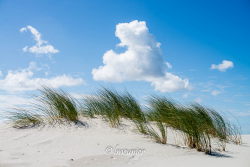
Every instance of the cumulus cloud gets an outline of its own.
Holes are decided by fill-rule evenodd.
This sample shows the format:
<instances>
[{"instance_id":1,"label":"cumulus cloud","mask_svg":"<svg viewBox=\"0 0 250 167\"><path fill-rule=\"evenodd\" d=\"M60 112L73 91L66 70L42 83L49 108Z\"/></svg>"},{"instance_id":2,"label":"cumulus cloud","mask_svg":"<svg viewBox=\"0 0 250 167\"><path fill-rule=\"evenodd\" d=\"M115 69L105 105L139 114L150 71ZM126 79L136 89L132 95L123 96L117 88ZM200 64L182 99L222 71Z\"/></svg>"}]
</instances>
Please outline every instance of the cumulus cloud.
<instances>
[{"instance_id":1,"label":"cumulus cloud","mask_svg":"<svg viewBox=\"0 0 250 167\"><path fill-rule=\"evenodd\" d=\"M136 81L143 81L150 82L153 87L157 90L163 92L170 92L175 91L180 89L184 89L188 88L189 84L188 79L183 79L177 76L166 71L166 69L172 67L170 63L164 62L161 51L160 47L160 43L155 40L153 36L149 31L145 21L138 21L137 20L127 23L120 23L116 25L116 30L115 35L119 38L120 42L118 46L127 48L125 52L119 53L112 50L108 50L103 56L103 65L96 68L92 70L92 73L94 80L99 80L111 82Z\"/></svg>"},{"instance_id":2,"label":"cumulus cloud","mask_svg":"<svg viewBox=\"0 0 250 167\"><path fill-rule=\"evenodd\" d=\"M59 52L59 50L55 49L54 46L50 45L47 41L43 40L42 40L41 36L42 36L40 32L35 28L29 25L20 29L20 32L30 31L35 41L36 42L34 46L25 46L23 49L24 52L28 52L36 54L54 54Z\"/></svg>"},{"instance_id":3,"label":"cumulus cloud","mask_svg":"<svg viewBox=\"0 0 250 167\"><path fill-rule=\"evenodd\" d=\"M166 76L157 77L153 77L145 80L151 82L151 84L155 89L156 90L162 92L171 92L176 91L180 89L185 89L189 87L189 81L186 79L181 79L181 78L177 76L167 72L165 75Z\"/></svg>"},{"instance_id":4,"label":"cumulus cloud","mask_svg":"<svg viewBox=\"0 0 250 167\"><path fill-rule=\"evenodd\" d=\"M214 70L216 70L214 69L218 70L222 72L225 72L226 70L234 67L234 63L231 61L227 60L223 60L221 64L215 65L217 64L212 64L210 68Z\"/></svg>"},{"instance_id":5,"label":"cumulus cloud","mask_svg":"<svg viewBox=\"0 0 250 167\"><path fill-rule=\"evenodd\" d=\"M41 87L42 86L47 86L53 88L58 88L64 86L74 86L82 84L84 82L82 78L75 78L71 76L67 75L61 75L49 78L35 77L34 76L34 72L39 69L38 68L36 64L37 63L31 62L28 68L17 70L9 70L7 74L1 79L0 80L0 90L9 91L11 92L16 91L28 91L35 90Z\"/></svg>"}]
</instances>

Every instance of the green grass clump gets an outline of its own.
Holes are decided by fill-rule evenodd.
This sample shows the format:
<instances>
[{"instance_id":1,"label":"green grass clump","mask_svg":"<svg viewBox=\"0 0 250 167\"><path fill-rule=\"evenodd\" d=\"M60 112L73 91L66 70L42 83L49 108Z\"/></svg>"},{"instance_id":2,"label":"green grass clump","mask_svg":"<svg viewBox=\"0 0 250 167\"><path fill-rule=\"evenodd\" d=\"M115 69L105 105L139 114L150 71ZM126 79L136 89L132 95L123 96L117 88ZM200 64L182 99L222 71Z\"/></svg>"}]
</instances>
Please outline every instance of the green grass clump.
<instances>
[{"instance_id":1,"label":"green grass clump","mask_svg":"<svg viewBox=\"0 0 250 167\"><path fill-rule=\"evenodd\" d=\"M151 121L157 121L160 132L164 135L165 131L163 131L164 123L166 127L170 127L183 133L185 137L184 138L185 142L188 147L198 149L196 150L211 153L212 151L212 144L211 140L214 139L218 140L220 145L224 147L226 142L227 142L231 139L232 141L232 136L238 136L237 132L231 128L230 124L227 123L219 113L213 110L209 109L197 104L192 105L189 107L184 107L169 100L163 97L152 97L149 101L150 105L149 110L149 115L151 115ZM155 135L155 131L153 131L155 138L159 138L159 136ZM239 141L238 137L234 140ZM151 134L153 132L148 132ZM222 149L225 150L225 148Z\"/></svg>"},{"instance_id":2,"label":"green grass clump","mask_svg":"<svg viewBox=\"0 0 250 167\"><path fill-rule=\"evenodd\" d=\"M67 122L73 122L77 124L79 122L78 115L78 109L77 104L73 98L67 93L61 90L56 90L48 88L43 88L41 91L40 89L41 95L38 99L38 104L34 106L36 109L45 115L49 122L54 123L62 123L66 121Z\"/></svg>"},{"instance_id":3,"label":"green grass clump","mask_svg":"<svg viewBox=\"0 0 250 167\"><path fill-rule=\"evenodd\" d=\"M144 129L144 125L142 125L146 122L146 118L142 112L140 105L137 102L129 93L119 94L118 92L107 89L103 88L105 89L100 90L95 96L89 97L84 98L84 105L83 114L88 116L92 118L96 115L100 115L101 116L110 123L111 127L116 127L120 126L121 118L124 118L132 120L136 125L141 132L145 131Z\"/></svg>"},{"instance_id":4,"label":"green grass clump","mask_svg":"<svg viewBox=\"0 0 250 167\"><path fill-rule=\"evenodd\" d=\"M8 117L13 123L13 127L16 128L29 128L41 125L42 123L43 125L43 121L41 116L37 114L32 113L24 110L17 110L19 111L11 112L9 113Z\"/></svg>"},{"instance_id":5,"label":"green grass clump","mask_svg":"<svg viewBox=\"0 0 250 167\"><path fill-rule=\"evenodd\" d=\"M123 112L122 117L129 119L134 123L138 131L143 134L147 134L148 132L147 133L148 125L147 127L148 122L145 114L142 110L141 107L134 97L132 96L128 93L126 93L126 94L122 96Z\"/></svg>"},{"instance_id":6,"label":"green grass clump","mask_svg":"<svg viewBox=\"0 0 250 167\"><path fill-rule=\"evenodd\" d=\"M149 106L147 109L147 118L149 122L155 122L155 128L152 128L152 126L149 126L148 130L148 134L155 139L155 141L159 143L166 144L167 142L167 129L168 127L177 128L178 124L178 118L176 106L173 102L165 98L155 97L157 96L149 98Z\"/></svg>"},{"instance_id":7,"label":"green grass clump","mask_svg":"<svg viewBox=\"0 0 250 167\"><path fill-rule=\"evenodd\" d=\"M234 142L241 141L241 139L237 137L240 136L238 131L236 130L239 128L232 129L233 125L226 121L219 113L215 111L197 104L191 106L191 107L187 109L190 114L192 121L193 119L194 125L188 129L192 128L191 132L195 133L191 135L187 133L189 137L192 136L191 140L188 140L188 143L191 143L191 149L193 144L197 145L196 146L195 148L200 151L205 151L203 152L211 153L212 151L212 144L211 140L217 140L219 145L221 146L222 150L226 151L225 150L226 143L230 142L230 141ZM188 124L188 122L185 123Z\"/></svg>"},{"instance_id":8,"label":"green grass clump","mask_svg":"<svg viewBox=\"0 0 250 167\"><path fill-rule=\"evenodd\" d=\"M107 89L103 89L99 91L97 95L92 97L88 97L84 98L84 106L85 106L83 110L84 115L88 115L90 117L94 117L95 115L99 115L103 117L104 119L110 123L111 127L116 127L120 125L120 120L122 113L122 103L121 96L116 92Z\"/></svg>"},{"instance_id":9,"label":"green grass clump","mask_svg":"<svg viewBox=\"0 0 250 167\"><path fill-rule=\"evenodd\" d=\"M199 151L203 151L209 153L211 153L211 133L213 136L214 132L215 134L212 120L209 114L206 110L200 106L193 106L190 108L186 108L182 110L181 110L180 114L181 122L180 130L184 132L186 135L186 143L188 147L197 149Z\"/></svg>"},{"instance_id":10,"label":"green grass clump","mask_svg":"<svg viewBox=\"0 0 250 167\"><path fill-rule=\"evenodd\" d=\"M39 125L41 125L41 123L50 123L48 124L63 123L72 122L76 124L82 124L82 123L78 118L78 107L76 101L67 93L61 90L56 90L49 88L44 88L40 90L41 95L37 98L36 98L34 103L30 104L32 105L29 107L33 109L31 110L36 112L36 115L35 113L28 110L20 109L16 109L16 111L10 113L9 119L13 121L14 123L14 127L20 128L23 127L33 127Z\"/></svg>"}]
</instances>

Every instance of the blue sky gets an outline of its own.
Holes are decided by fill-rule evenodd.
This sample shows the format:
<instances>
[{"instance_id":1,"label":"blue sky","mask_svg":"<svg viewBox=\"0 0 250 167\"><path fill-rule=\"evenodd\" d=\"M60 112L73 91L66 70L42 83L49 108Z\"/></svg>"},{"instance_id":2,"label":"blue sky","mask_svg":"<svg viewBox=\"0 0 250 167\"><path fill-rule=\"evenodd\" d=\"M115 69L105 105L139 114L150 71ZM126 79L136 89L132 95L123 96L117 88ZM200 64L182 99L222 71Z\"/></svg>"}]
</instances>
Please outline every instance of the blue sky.
<instances>
[{"instance_id":1,"label":"blue sky","mask_svg":"<svg viewBox=\"0 0 250 167\"><path fill-rule=\"evenodd\" d=\"M250 49L250 4L249 0L231 1L161 1L157 0L139 1L130 0L104 1L100 0L88 1L51 1L47 0L35 1L27 0L21 1L17 0L7 1L0 0L0 37L1 41L0 50L0 101L3 105L2 110L14 104L21 104L26 102L40 84L45 84L58 88L63 88L76 96L90 94L102 86L112 87L118 90L128 90L143 103L146 96L152 94L164 95L183 103L197 102L216 109L231 118L237 119L242 128L243 133L250 133ZM106 52L106 64L102 62ZM173 68L166 67L167 61Z\"/></svg>"}]
</instances>

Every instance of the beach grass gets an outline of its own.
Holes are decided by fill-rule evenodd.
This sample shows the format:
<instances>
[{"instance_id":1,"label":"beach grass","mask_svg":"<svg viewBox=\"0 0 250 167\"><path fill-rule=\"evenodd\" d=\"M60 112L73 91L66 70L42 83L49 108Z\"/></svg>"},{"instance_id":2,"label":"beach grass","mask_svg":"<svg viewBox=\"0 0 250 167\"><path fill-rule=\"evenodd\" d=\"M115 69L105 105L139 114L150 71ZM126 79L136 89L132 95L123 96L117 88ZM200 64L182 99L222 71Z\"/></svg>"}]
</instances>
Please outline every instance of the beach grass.
<instances>
[{"instance_id":1,"label":"beach grass","mask_svg":"<svg viewBox=\"0 0 250 167\"><path fill-rule=\"evenodd\" d=\"M13 127L18 128L33 127L48 123L49 124L80 123L79 118L80 115L91 118L98 116L108 122L111 127L119 127L123 118L133 122L138 132L152 138L158 143L167 144L167 129L170 128L182 133L182 138L187 147L211 154L213 149L213 141L217 141L217 143L225 152L226 143L231 142L237 144L241 143L239 128L235 126L228 121L218 112L212 109L203 106L199 104L195 104L184 106L173 101L165 97L152 96L147 99L147 107L140 105L136 99L126 91L121 93L111 89L103 88L98 91L94 96L88 96L83 98L81 104L68 93L64 91L45 87L40 90L40 96L36 98L36 102L31 104L32 111L35 111L35 113L28 110L19 109L11 113L9 119L14 123Z\"/></svg>"},{"instance_id":2,"label":"beach grass","mask_svg":"<svg viewBox=\"0 0 250 167\"><path fill-rule=\"evenodd\" d=\"M240 136L237 130L238 128L233 129L231 124L226 121L219 113L215 111L198 104L193 104L190 106L183 106L172 101L164 97L151 97L149 100L149 105L148 114L150 117L149 121L154 121L158 122L158 127L161 128L160 132L163 132L162 128L162 124L165 123L167 127L170 127L183 133L183 139L186 144L189 148L194 148L200 151L208 153L212 153L212 144L211 140L217 140L222 147L223 150L225 150L225 143L232 141L236 143L240 143ZM154 133L153 135L158 138L159 134L157 137Z\"/></svg>"},{"instance_id":3,"label":"beach grass","mask_svg":"<svg viewBox=\"0 0 250 167\"><path fill-rule=\"evenodd\" d=\"M18 109L17 110L13 112L9 112L8 117L13 123L13 127L16 128L29 128L38 126L42 124L43 124L43 120L41 116L41 115L30 112L26 110L22 110Z\"/></svg>"},{"instance_id":4,"label":"beach grass","mask_svg":"<svg viewBox=\"0 0 250 167\"><path fill-rule=\"evenodd\" d=\"M144 127L142 123L147 121L142 111L140 106L133 96L126 92L127 93L119 93L113 90L104 88L100 90L99 90L97 94L95 96L89 97L84 98L83 106L84 106L83 110L82 110L84 115L92 118L96 115L102 116L106 121L110 123L111 127L117 127L120 125L121 119L122 118L130 119L131 120L137 125L140 130L140 131L144 131L143 128Z\"/></svg>"},{"instance_id":5,"label":"beach grass","mask_svg":"<svg viewBox=\"0 0 250 167\"><path fill-rule=\"evenodd\" d=\"M65 123L69 123L74 122L72 123L78 124L80 123L79 118L78 106L76 101L67 93L61 90L57 90L45 87L39 90L41 95L37 97L33 103L29 105L29 109L17 108L16 107L15 111L9 112L8 117L14 124L13 127L18 127L16 128L25 127L32 127L48 123L48 124Z\"/></svg>"},{"instance_id":6,"label":"beach grass","mask_svg":"<svg viewBox=\"0 0 250 167\"><path fill-rule=\"evenodd\" d=\"M78 116L79 118L78 108L76 100L72 98L69 94L61 90L57 90L45 87L46 88L41 89L40 92L41 94L37 100L38 104L37 102L35 106L34 107L47 118L49 122L56 123L71 122L78 123L79 119Z\"/></svg>"},{"instance_id":7,"label":"beach grass","mask_svg":"<svg viewBox=\"0 0 250 167\"><path fill-rule=\"evenodd\" d=\"M96 115L102 116L110 125L112 127L116 127L120 125L120 121L122 112L122 102L121 97L117 92L107 89L104 88L104 89L98 91L98 92L95 96L91 97L88 97L84 98L84 109L82 110L84 115L86 115L92 118Z\"/></svg>"}]
</instances>

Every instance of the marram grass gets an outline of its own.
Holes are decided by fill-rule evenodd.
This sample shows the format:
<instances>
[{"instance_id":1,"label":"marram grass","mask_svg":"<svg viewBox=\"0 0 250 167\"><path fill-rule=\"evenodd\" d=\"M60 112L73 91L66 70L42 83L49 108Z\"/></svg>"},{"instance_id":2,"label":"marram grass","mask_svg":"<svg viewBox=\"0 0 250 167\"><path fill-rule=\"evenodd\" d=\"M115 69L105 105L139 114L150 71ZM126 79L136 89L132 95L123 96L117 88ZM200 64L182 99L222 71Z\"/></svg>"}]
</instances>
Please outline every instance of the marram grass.
<instances>
[{"instance_id":1,"label":"marram grass","mask_svg":"<svg viewBox=\"0 0 250 167\"><path fill-rule=\"evenodd\" d=\"M152 123L150 124L153 124L153 127L152 125L148 125L147 132L147 134L153 138L157 143L166 144L167 142L167 124L162 121L161 116L159 112L155 111L151 108L146 115L148 121Z\"/></svg>"},{"instance_id":2,"label":"marram grass","mask_svg":"<svg viewBox=\"0 0 250 167\"><path fill-rule=\"evenodd\" d=\"M28 128L38 126L42 124L43 124L43 120L41 115L37 114L35 114L31 112L24 110L17 110L19 111L11 112L9 113L8 117L13 123L13 127L16 128Z\"/></svg>"},{"instance_id":3,"label":"marram grass","mask_svg":"<svg viewBox=\"0 0 250 167\"><path fill-rule=\"evenodd\" d=\"M47 124L66 123L70 123L72 122L76 124L83 124L79 121L78 116L79 115L77 103L69 94L65 92L60 90L56 90L48 88L44 88L40 90L40 94L41 93L39 97L35 99L35 102L31 104L30 108L36 113L20 108L15 110L14 112L10 112L9 116L8 118L14 123L13 127L23 128L24 127L31 127L39 125L49 123Z\"/></svg>"},{"instance_id":4,"label":"marram grass","mask_svg":"<svg viewBox=\"0 0 250 167\"><path fill-rule=\"evenodd\" d=\"M42 113L43 113L48 120L48 121L53 122L59 123L67 121L70 122L78 123L78 109L76 101L67 93L61 90L56 90L48 88L44 88L40 90L41 94L41 95L38 99L38 103L35 107Z\"/></svg>"},{"instance_id":5,"label":"marram grass","mask_svg":"<svg viewBox=\"0 0 250 167\"><path fill-rule=\"evenodd\" d=\"M92 97L88 97L84 98L84 105L83 114L88 116L90 117L94 117L95 115L99 115L103 117L109 123L111 127L116 127L120 125L120 121L122 113L122 103L121 96L116 92L106 89L102 89L96 95Z\"/></svg>"},{"instance_id":6,"label":"marram grass","mask_svg":"<svg viewBox=\"0 0 250 167\"><path fill-rule=\"evenodd\" d=\"M99 115L103 117L109 123L111 127L117 127L119 126L121 122L121 118L124 118L132 120L138 127L141 130L138 130L142 132L144 131L144 127L143 123L145 123L146 119L142 111L140 106L137 102L129 93L119 94L118 92L108 89L103 89L99 90L97 94L95 96L89 97L84 98L84 105L83 114L92 118L96 115Z\"/></svg>"},{"instance_id":7,"label":"marram grass","mask_svg":"<svg viewBox=\"0 0 250 167\"><path fill-rule=\"evenodd\" d=\"M238 136L237 128L235 129L231 128L232 126L224 120L222 116L217 112L213 110L204 107L200 105L196 104L186 107L177 104L163 97L154 97L149 100L150 104L149 111L149 115L154 115L150 119L160 123L164 122L167 126L179 131L183 132L185 142L188 147L198 149L196 150L211 153L212 151L212 139L216 139L223 148L221 149L225 150L225 143L231 141L235 141L240 142L240 138Z\"/></svg>"},{"instance_id":8,"label":"marram grass","mask_svg":"<svg viewBox=\"0 0 250 167\"><path fill-rule=\"evenodd\" d=\"M51 124L60 123L80 123L79 119L79 115L92 118L99 116L106 120L110 125L112 127L117 127L121 125L122 119L127 119L133 122L138 132L152 138L158 143L167 144L167 129L170 128L180 132L187 147L208 153L213 152L213 141L217 141L217 145L221 146L221 150L225 150L226 143L231 142L237 144L241 144L241 138L239 134L239 128L234 126L224 119L224 117L214 110L210 109L198 104L194 104L189 106L183 106L164 97L155 96L148 98L148 102L147 107L142 107L132 95L127 92L122 93L109 89L104 88L98 91L96 95L83 98L82 104L81 104L64 91L47 88L44 88L40 90L41 95L36 99L36 103L32 104L32 110L36 111L36 114L32 112L21 109L11 113L9 119L13 121L13 126L17 128L22 128L38 126L47 123Z\"/></svg>"}]
</instances>

